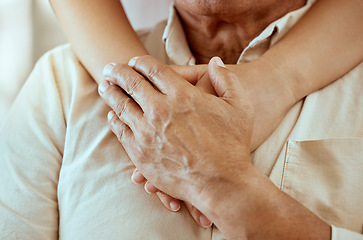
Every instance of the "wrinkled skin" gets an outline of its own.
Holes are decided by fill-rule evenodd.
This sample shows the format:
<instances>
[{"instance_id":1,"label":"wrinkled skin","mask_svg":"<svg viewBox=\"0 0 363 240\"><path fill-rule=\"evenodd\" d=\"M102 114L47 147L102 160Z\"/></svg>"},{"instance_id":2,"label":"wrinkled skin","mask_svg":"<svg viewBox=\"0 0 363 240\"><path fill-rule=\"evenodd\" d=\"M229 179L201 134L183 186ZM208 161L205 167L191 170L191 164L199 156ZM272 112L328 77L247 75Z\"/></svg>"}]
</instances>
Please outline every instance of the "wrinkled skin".
<instances>
[{"instance_id":1,"label":"wrinkled skin","mask_svg":"<svg viewBox=\"0 0 363 240\"><path fill-rule=\"evenodd\" d=\"M280 69L271 62L269 62L265 59L258 59L260 60L240 65L227 65L227 68L237 75L238 79L242 84L255 112L255 118L250 147L252 151L264 142L278 125L288 111L297 100L287 82L290 78L285 78L281 68ZM195 66L172 66L170 67L188 81L204 92L218 96L211 83L208 71L208 65L197 65ZM172 211L171 204L179 211L180 204L177 200L157 190L149 181L145 186L146 191L150 193L156 193L167 208ZM209 227L211 223L206 220L201 212L196 209L190 204L186 202L186 205L192 216L198 224L204 227ZM138 170L133 178L135 183L144 183L146 180ZM202 217L203 223L200 222Z\"/></svg>"},{"instance_id":2,"label":"wrinkled skin","mask_svg":"<svg viewBox=\"0 0 363 240\"><path fill-rule=\"evenodd\" d=\"M109 87L107 91L118 91L118 95L108 95L113 97L105 98L106 103L112 106L118 116L110 114L110 121L120 121L122 129L113 129L137 168L157 187L173 196L184 200L193 199L211 186L213 182L226 181L233 175L237 174L237 169L242 170L251 166L249 159L250 144L253 122L253 109L240 82L235 75L226 69L223 69L230 78L230 86L221 85L216 91L222 97L217 97L210 94L204 93L190 84L165 65L149 57L143 57L135 61L150 61L152 65L145 64L140 68L136 68L139 73L126 66L119 66L112 71L117 71L118 77L113 84L119 84L135 101L123 93L115 86ZM224 158L238 160L233 162L227 167L224 162L219 160ZM211 163L207 164L197 159L210 159ZM147 75L153 86L142 76ZM207 151L210 147L219 151L213 152ZM168 79L168 85L166 86L163 79ZM218 79L218 71L213 75ZM152 163L147 159L153 159ZM115 123L110 125L116 127ZM216 175L218 169L220 174Z\"/></svg>"},{"instance_id":3,"label":"wrinkled skin","mask_svg":"<svg viewBox=\"0 0 363 240\"><path fill-rule=\"evenodd\" d=\"M224 67L222 62L216 58L212 59L209 65L209 74L211 83L219 97L203 92L188 82L164 64L149 56L132 59L129 64L133 68L123 65L109 65L112 86L108 81L99 86L99 93L113 110L109 114L109 121L111 128L140 172L157 188L167 193L172 197L187 201L203 212L229 239L330 239L330 227L300 204L277 188L265 175L252 165L249 158L254 116L253 107L243 86L236 75Z\"/></svg>"},{"instance_id":4,"label":"wrinkled skin","mask_svg":"<svg viewBox=\"0 0 363 240\"><path fill-rule=\"evenodd\" d=\"M288 111L298 100L289 84L290 79L284 76L288 75L272 62L266 59L260 59L252 62L239 65L226 65L227 68L235 74L243 87L253 107L255 114L255 121L252 134L251 145L251 152L259 146L267 139L276 128ZM203 91L218 96L211 84L210 77L208 73L208 65L198 65L194 66L171 66L175 71L197 87Z\"/></svg>"},{"instance_id":5,"label":"wrinkled skin","mask_svg":"<svg viewBox=\"0 0 363 240\"><path fill-rule=\"evenodd\" d=\"M182 23L188 44L198 64L208 63L211 58L218 55L226 64L235 64L243 51L253 39L259 35L269 24L288 13L305 5L305 0L298 0L294 1L284 0L262 0L258 1L244 0L221 0L217 1L213 0L175 0L175 6Z\"/></svg>"},{"instance_id":6,"label":"wrinkled skin","mask_svg":"<svg viewBox=\"0 0 363 240\"><path fill-rule=\"evenodd\" d=\"M295 102L294 96L288 88L286 83L282 81L283 73L270 62L264 60L260 60L238 66L234 65L227 65L228 69L235 73L241 85L243 85L256 114L256 120L254 125L251 143L251 151L258 147L271 133L276 127L288 110ZM192 84L204 92L217 95L214 88L211 83L208 71L208 65L199 65L195 66L171 66L171 68ZM171 211L178 211L181 206L179 200L173 198L154 187L136 168L132 178L135 183L145 183L145 190L149 193L156 193L165 207ZM199 225L203 227L209 227L212 223L197 209L186 201L185 204L192 216ZM113 72L106 73L106 78L113 79L117 78L124 69L114 69ZM216 82L217 85L221 83Z\"/></svg>"},{"instance_id":7,"label":"wrinkled skin","mask_svg":"<svg viewBox=\"0 0 363 240\"><path fill-rule=\"evenodd\" d=\"M266 0L257 2L249 1L218 1L202 0L198 1L176 0L175 4L189 44L197 63L207 63L211 57L218 55L227 63L235 63L246 46L254 38L270 23L288 12L301 7L306 1L286 1ZM254 67L247 63L245 68L234 65L228 65L229 69L236 73L241 81L245 84L247 93L256 113L256 126L253 132L251 150L253 150L267 138L276 127L288 109L286 105L280 103L291 102L279 99L280 96L287 97L285 93L281 94L277 97L271 92L277 87L276 82L268 76L260 76L264 73L270 74L269 70L264 71L266 66ZM210 84L207 65L199 65L191 67L174 66L174 70L201 89L207 92L216 94ZM140 172L135 172L132 178L135 183L145 183L145 190L150 193L156 193L166 208L172 211L180 210L180 202L155 188ZM212 223L190 204L185 204L198 224L204 227L209 227Z\"/></svg>"},{"instance_id":8,"label":"wrinkled skin","mask_svg":"<svg viewBox=\"0 0 363 240\"><path fill-rule=\"evenodd\" d=\"M215 188L213 182L227 182L232 174L238 174L237 169L244 169L250 167L249 156L249 145L253 120L253 112L252 107L236 75L227 70L223 69L230 79L229 85L221 84L216 82L220 74L211 68L209 73L215 77L207 80L214 80L217 87L215 90L221 98L205 93L194 87L162 63L148 59L143 62L152 62L153 66L147 65L135 72L125 65L115 67L111 65L112 73L109 78L113 84L120 84L130 96L135 98L136 102L134 102L113 85L109 90L114 92L118 91L119 95L114 98L105 98L106 102L115 109L117 116L111 111L109 118L113 130L121 142L126 144L125 148L130 157L141 171L147 173L146 177L152 180L153 184L147 182L144 189L150 193L157 193L164 204L171 210L179 210L180 206L175 209L170 209L177 200L162 192L153 186L163 186L167 181L169 188L160 188L180 199L199 199L200 194ZM187 207L193 217L201 226L206 227L210 226L212 222L190 203L186 202ZM140 184L147 179L137 170L133 174L133 181ZM141 75L153 76L155 80L154 85L160 92L156 91ZM229 160L235 159L234 166L226 167L221 159L229 156ZM173 80L174 87L164 86L163 79ZM218 154L208 151L205 146L221 149ZM214 164L207 164L197 159L211 159ZM182 196L171 190L175 188L181 190ZM238 151L234 148L228 151L229 146L238 146ZM221 169L225 169L218 176L214 173ZM145 90L141 96L136 90L140 89ZM225 125L227 119L229 119L229 124ZM175 143L182 143L176 147ZM154 159L153 163L147 160ZM239 161L246 158L248 161ZM213 140L219 139L220 143ZM220 148L222 143L225 148ZM148 96L154 93L154 97ZM155 162L159 166L155 168ZM228 184L231 188L234 184ZM202 83L199 88L203 89ZM208 107L212 103L213 107ZM236 109L241 109L237 113ZM118 127L122 125L122 130Z\"/></svg>"}]
</instances>

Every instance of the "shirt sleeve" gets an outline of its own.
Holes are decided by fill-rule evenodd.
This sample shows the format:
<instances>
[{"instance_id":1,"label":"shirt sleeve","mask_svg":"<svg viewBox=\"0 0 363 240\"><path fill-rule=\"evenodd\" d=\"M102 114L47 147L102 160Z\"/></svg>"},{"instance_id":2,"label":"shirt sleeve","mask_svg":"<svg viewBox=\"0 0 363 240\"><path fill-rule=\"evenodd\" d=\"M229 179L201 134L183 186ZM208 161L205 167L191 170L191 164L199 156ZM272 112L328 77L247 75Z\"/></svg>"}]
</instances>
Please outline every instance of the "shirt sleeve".
<instances>
[{"instance_id":1,"label":"shirt sleeve","mask_svg":"<svg viewBox=\"0 0 363 240\"><path fill-rule=\"evenodd\" d=\"M54 73L56 69L53 63L51 54L46 54L37 64L32 73L24 85L8 114L0 131L0 239L58 239L58 213L57 190L59 172L62 161L62 152L64 147L65 123L58 86Z\"/></svg>"},{"instance_id":2,"label":"shirt sleeve","mask_svg":"<svg viewBox=\"0 0 363 240\"><path fill-rule=\"evenodd\" d=\"M358 233L347 230L346 229L338 228L332 225L331 227L332 229L332 240L363 240L363 235L362 235Z\"/></svg>"}]
</instances>

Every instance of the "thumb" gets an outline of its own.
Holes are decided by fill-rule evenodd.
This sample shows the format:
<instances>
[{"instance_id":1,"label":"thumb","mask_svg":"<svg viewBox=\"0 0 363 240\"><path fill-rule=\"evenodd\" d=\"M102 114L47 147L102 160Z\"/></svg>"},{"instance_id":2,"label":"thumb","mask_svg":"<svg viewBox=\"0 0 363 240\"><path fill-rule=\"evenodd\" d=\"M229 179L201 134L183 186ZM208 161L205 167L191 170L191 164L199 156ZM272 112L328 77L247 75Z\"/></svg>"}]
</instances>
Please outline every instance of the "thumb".
<instances>
[{"instance_id":1,"label":"thumb","mask_svg":"<svg viewBox=\"0 0 363 240\"><path fill-rule=\"evenodd\" d=\"M195 84L206 76L204 75L207 75L207 66L205 65L194 65L190 66L176 65L171 65L170 67L178 74L186 80L193 85L197 85Z\"/></svg>"},{"instance_id":2,"label":"thumb","mask_svg":"<svg viewBox=\"0 0 363 240\"><path fill-rule=\"evenodd\" d=\"M213 57L210 61L208 65L208 69L209 73L210 81L216 92L218 97L224 98L228 103L231 100L236 100L241 97L239 91L243 90L240 86L238 76L226 68L222 60L218 57Z\"/></svg>"},{"instance_id":3,"label":"thumb","mask_svg":"<svg viewBox=\"0 0 363 240\"><path fill-rule=\"evenodd\" d=\"M171 66L172 69L191 84L196 86L199 89L206 93L213 94L211 95L216 95L215 91L211 84L209 80L208 69L208 65L204 64L203 65L199 65L185 66L175 65Z\"/></svg>"}]
</instances>

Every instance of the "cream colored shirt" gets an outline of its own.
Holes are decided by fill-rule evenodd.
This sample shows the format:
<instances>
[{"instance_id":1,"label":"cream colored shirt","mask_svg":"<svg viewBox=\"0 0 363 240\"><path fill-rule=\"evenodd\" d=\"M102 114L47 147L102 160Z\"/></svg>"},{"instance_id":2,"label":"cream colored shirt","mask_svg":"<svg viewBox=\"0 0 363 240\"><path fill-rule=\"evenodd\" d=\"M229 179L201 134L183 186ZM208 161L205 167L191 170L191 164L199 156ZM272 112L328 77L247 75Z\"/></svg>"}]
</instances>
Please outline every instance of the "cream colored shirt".
<instances>
[{"instance_id":1,"label":"cream colored shirt","mask_svg":"<svg viewBox=\"0 0 363 240\"><path fill-rule=\"evenodd\" d=\"M109 129L107 122L107 113L109 109L98 95L96 84L79 63L69 46L62 46L48 53L40 60L18 96L0 132L0 239L7 239L105 239L223 239L223 235L214 227L206 229L197 226L184 207L177 213L172 213L165 209L156 196L146 194L141 186L132 184L130 178L134 167L120 144ZM361 233L363 224L363 184L362 170L363 166L363 102L362 64L337 81L327 87L312 94L295 105L269 139L252 154L253 163L270 178L279 188L299 201L329 224ZM168 23L161 23L149 32L144 32L140 36L151 54L167 63L186 64L194 63L177 16L172 10ZM273 44L278 41L309 7L312 3L308 2L306 6L285 16L268 26L242 53L239 63L250 61L257 58ZM333 227L333 239L353 239L346 237L355 233ZM362 239L362 235L356 234L357 239Z\"/></svg>"}]
</instances>

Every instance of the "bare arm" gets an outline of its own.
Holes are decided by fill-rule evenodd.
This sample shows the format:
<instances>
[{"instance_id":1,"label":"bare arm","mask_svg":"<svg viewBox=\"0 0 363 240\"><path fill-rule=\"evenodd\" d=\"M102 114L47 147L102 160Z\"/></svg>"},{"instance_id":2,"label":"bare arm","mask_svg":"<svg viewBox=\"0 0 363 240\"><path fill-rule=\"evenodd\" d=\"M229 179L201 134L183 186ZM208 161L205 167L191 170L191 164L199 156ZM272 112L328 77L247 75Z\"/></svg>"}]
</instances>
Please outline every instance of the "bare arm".
<instances>
[{"instance_id":1,"label":"bare arm","mask_svg":"<svg viewBox=\"0 0 363 240\"><path fill-rule=\"evenodd\" d=\"M361 25L363 21L363 2L359 0L346 1L342 0L318 0L312 8L307 13L291 30L286 36L267 52L262 58L271 62L284 73L284 80L288 82L297 100L331 83L346 73L353 68L363 60L363 29Z\"/></svg>"},{"instance_id":2,"label":"bare arm","mask_svg":"<svg viewBox=\"0 0 363 240\"><path fill-rule=\"evenodd\" d=\"M148 54L146 50L128 21L122 6L119 0L95 0L91 1L83 0L50 0L53 8L62 25L65 32L74 50L82 63L85 67L98 83L103 80L102 71L104 66L109 62L126 63L134 56Z\"/></svg>"},{"instance_id":3,"label":"bare arm","mask_svg":"<svg viewBox=\"0 0 363 240\"><path fill-rule=\"evenodd\" d=\"M104 66L109 62L126 63L134 56L148 54L135 32L132 28L125 14L120 0L97 0L93 1L79 0L50 0L51 3L76 54L84 66L99 84L103 79L102 71ZM157 191L158 196L167 209L171 211L178 211L181 206L180 202L161 192ZM202 214L186 202L189 211L198 224L210 226L211 222L201 223L200 218ZM140 180L143 181L143 175Z\"/></svg>"}]
</instances>

